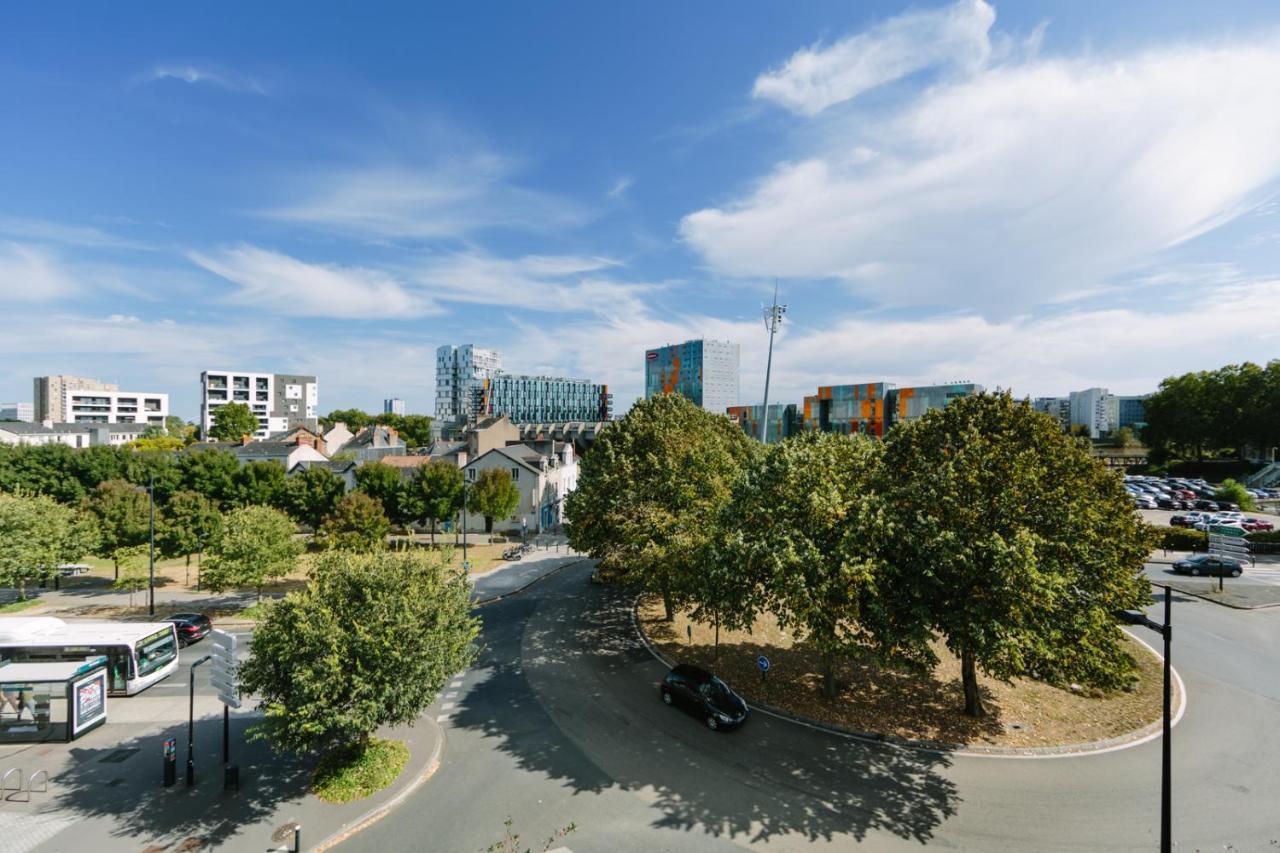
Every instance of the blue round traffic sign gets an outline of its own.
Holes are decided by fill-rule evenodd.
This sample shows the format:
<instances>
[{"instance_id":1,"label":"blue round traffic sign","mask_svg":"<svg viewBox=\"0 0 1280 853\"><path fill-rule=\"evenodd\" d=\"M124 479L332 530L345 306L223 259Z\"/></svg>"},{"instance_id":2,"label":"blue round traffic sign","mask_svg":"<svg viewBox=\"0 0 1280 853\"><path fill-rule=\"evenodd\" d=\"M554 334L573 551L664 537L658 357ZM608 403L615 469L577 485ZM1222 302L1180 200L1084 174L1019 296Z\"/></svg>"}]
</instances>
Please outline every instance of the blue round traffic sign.
<instances>
[{"instance_id":1,"label":"blue round traffic sign","mask_svg":"<svg viewBox=\"0 0 1280 853\"><path fill-rule=\"evenodd\" d=\"M763 655L757 657L757 665L761 672L767 672L770 667L770 663L767 657Z\"/></svg>"}]
</instances>

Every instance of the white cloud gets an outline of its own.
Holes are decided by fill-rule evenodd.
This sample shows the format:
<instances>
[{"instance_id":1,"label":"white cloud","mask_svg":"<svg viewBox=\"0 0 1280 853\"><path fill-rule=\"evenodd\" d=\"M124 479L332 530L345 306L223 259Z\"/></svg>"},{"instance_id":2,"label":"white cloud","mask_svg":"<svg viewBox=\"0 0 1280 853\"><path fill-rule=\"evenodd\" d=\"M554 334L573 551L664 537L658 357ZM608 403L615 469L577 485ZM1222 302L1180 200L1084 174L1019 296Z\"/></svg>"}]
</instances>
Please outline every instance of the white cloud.
<instances>
[{"instance_id":1,"label":"white cloud","mask_svg":"<svg viewBox=\"0 0 1280 853\"><path fill-rule=\"evenodd\" d=\"M625 195L634 183L634 179L629 176L622 176L617 180L613 186L607 193L608 198L619 198Z\"/></svg>"},{"instance_id":2,"label":"white cloud","mask_svg":"<svg viewBox=\"0 0 1280 853\"><path fill-rule=\"evenodd\" d=\"M439 308L426 296L407 287L386 272L366 268L304 262L290 256L249 245L242 245L211 255L192 253L188 256L201 267L238 285L239 289L231 297L232 301L288 316L352 318L411 318L439 312Z\"/></svg>"},{"instance_id":3,"label":"white cloud","mask_svg":"<svg viewBox=\"0 0 1280 853\"><path fill-rule=\"evenodd\" d=\"M1169 248L1207 232L1258 204L1280 176L1280 41L1270 39L1205 47L1175 46L1121 59L1021 60L976 71L971 78L930 86L896 112L818 119L821 148L779 165L742 199L692 213L683 220L680 233L714 270L728 275L842 279L859 294L883 303L955 306L1006 315L1093 289L1107 280L1150 264Z\"/></svg>"},{"instance_id":4,"label":"white cloud","mask_svg":"<svg viewBox=\"0 0 1280 853\"><path fill-rule=\"evenodd\" d=\"M0 232L16 237L90 248L123 249L149 249L146 244L122 238L91 226L70 225L45 220L19 217L0 216Z\"/></svg>"},{"instance_id":5,"label":"white cloud","mask_svg":"<svg viewBox=\"0 0 1280 853\"><path fill-rule=\"evenodd\" d=\"M0 245L0 302L27 302L50 301L73 295L78 289L75 279L56 255L46 250L13 242L3 241Z\"/></svg>"},{"instance_id":6,"label":"white cloud","mask_svg":"<svg viewBox=\"0 0 1280 853\"><path fill-rule=\"evenodd\" d=\"M189 64L167 64L154 66L145 78L151 81L174 80L192 84L207 84L236 91L242 91L261 95L266 93L263 87L256 81L246 76L199 67Z\"/></svg>"},{"instance_id":7,"label":"white cloud","mask_svg":"<svg viewBox=\"0 0 1280 853\"><path fill-rule=\"evenodd\" d=\"M509 160L491 155L479 155L469 158L444 162L432 168L380 168L323 176L299 203L262 211L265 217L378 238L458 238L484 228L514 228L533 231L549 231L574 227L587 220L586 211L554 195L517 186L510 181L515 168Z\"/></svg>"},{"instance_id":8,"label":"white cloud","mask_svg":"<svg viewBox=\"0 0 1280 853\"><path fill-rule=\"evenodd\" d=\"M939 10L912 12L891 18L863 33L848 37L828 46L816 46L799 50L779 69L762 74L755 82L753 96L771 100L799 114L814 115L833 105L853 99L874 88L931 67L954 64L970 71L979 67L989 58L992 48L987 34L995 20L995 10L983 0L963 0Z\"/></svg>"}]
</instances>

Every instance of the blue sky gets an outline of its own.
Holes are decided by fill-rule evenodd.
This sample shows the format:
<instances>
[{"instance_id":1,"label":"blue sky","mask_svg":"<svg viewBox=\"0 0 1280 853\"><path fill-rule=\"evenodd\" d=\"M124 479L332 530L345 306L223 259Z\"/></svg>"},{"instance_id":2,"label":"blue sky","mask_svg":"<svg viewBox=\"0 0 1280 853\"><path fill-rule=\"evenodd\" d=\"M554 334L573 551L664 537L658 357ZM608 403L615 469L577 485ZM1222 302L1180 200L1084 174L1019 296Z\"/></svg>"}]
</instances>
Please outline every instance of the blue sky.
<instances>
[{"instance_id":1,"label":"blue sky","mask_svg":"<svg viewBox=\"0 0 1280 853\"><path fill-rule=\"evenodd\" d=\"M621 411L641 392L644 348L703 335L742 343L744 403L760 397L766 340L757 312L776 278L790 312L775 352L774 399L795 400L819 384L883 380L901 384L966 379L1038 396L1094 385L1141 393L1171 373L1280 356L1280 9L1269 3L960 3L713 3L385 4L376 11L320 2L193 6L9 5L0 19L0 400L30 400L32 375L67 372L115 381L132 390L170 391L177 414L196 416L198 373L207 367L317 373L322 411L403 396L413 411L432 411L436 345L471 342L500 348L508 370L587 376L612 385Z\"/></svg>"}]
</instances>

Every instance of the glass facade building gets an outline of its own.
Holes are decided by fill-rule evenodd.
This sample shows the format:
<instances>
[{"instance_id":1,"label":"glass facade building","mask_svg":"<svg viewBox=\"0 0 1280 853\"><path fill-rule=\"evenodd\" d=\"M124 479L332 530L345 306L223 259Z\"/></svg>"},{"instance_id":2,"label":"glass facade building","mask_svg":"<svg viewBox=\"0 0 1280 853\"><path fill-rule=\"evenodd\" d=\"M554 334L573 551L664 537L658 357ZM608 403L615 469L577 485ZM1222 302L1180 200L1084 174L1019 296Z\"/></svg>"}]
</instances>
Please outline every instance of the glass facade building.
<instances>
[{"instance_id":1,"label":"glass facade building","mask_svg":"<svg viewBox=\"0 0 1280 853\"><path fill-rule=\"evenodd\" d=\"M647 350L645 356L645 398L664 393L678 393L704 409L721 414L738 405L740 382L739 373L740 347L737 343L698 339Z\"/></svg>"},{"instance_id":2,"label":"glass facade building","mask_svg":"<svg viewBox=\"0 0 1280 853\"><path fill-rule=\"evenodd\" d=\"M607 385L593 383L589 380L539 376L499 374L483 380L476 393L475 408L478 417L505 416L517 424L580 421L606 421L611 419L612 398Z\"/></svg>"},{"instance_id":3,"label":"glass facade building","mask_svg":"<svg viewBox=\"0 0 1280 853\"><path fill-rule=\"evenodd\" d=\"M895 388L891 383L878 382L819 387L817 395L805 396L801 418L804 430L850 434L859 433L881 437L896 423L915 420L931 410L943 408L953 400L983 392L983 386L970 383Z\"/></svg>"},{"instance_id":4,"label":"glass facade building","mask_svg":"<svg viewBox=\"0 0 1280 853\"><path fill-rule=\"evenodd\" d=\"M1118 427L1128 427L1132 429L1139 429L1146 426L1145 405L1146 396L1119 396L1118 401Z\"/></svg>"},{"instance_id":5,"label":"glass facade building","mask_svg":"<svg viewBox=\"0 0 1280 853\"><path fill-rule=\"evenodd\" d=\"M769 409L769 422L767 432L767 443L777 443L799 431L802 424L796 404L770 404ZM728 406L727 415L741 427L748 436L759 439L761 431L761 418L764 405Z\"/></svg>"}]
</instances>

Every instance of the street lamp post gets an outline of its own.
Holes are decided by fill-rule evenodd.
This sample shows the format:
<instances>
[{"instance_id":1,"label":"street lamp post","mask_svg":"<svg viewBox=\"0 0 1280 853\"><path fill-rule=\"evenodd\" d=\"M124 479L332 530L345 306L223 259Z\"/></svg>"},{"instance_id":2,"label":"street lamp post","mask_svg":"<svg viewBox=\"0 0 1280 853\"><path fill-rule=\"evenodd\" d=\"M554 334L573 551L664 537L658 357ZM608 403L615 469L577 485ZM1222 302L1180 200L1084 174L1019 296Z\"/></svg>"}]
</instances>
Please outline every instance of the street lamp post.
<instances>
[{"instance_id":1,"label":"street lamp post","mask_svg":"<svg viewBox=\"0 0 1280 853\"><path fill-rule=\"evenodd\" d=\"M1171 853L1171 666L1170 662L1172 629L1171 622L1171 588L1163 585L1164 595L1164 624L1154 622L1144 614L1127 611L1117 611L1116 616L1127 624L1144 626L1160 634L1163 639L1163 726L1162 749L1161 830L1161 853Z\"/></svg>"},{"instance_id":2,"label":"street lamp post","mask_svg":"<svg viewBox=\"0 0 1280 853\"><path fill-rule=\"evenodd\" d=\"M769 333L769 341L764 390L763 408L761 420L760 440L762 444L768 444L768 400L771 369L773 342L776 332L782 321L784 313L787 309L786 305L777 305L777 284L775 279L775 288L772 306L764 309L763 313L766 328Z\"/></svg>"},{"instance_id":3,"label":"street lamp post","mask_svg":"<svg viewBox=\"0 0 1280 853\"><path fill-rule=\"evenodd\" d=\"M154 555L155 535L154 488L154 475L149 475L148 491L149 501L149 616L155 616Z\"/></svg>"},{"instance_id":4,"label":"street lamp post","mask_svg":"<svg viewBox=\"0 0 1280 853\"><path fill-rule=\"evenodd\" d=\"M193 757L194 739L194 703L195 671L198 666L212 659L212 655L206 655L193 663L190 672L189 715L188 749L186 767L186 786L191 787L194 783L194 761Z\"/></svg>"},{"instance_id":5,"label":"street lamp post","mask_svg":"<svg viewBox=\"0 0 1280 853\"><path fill-rule=\"evenodd\" d=\"M462 491L463 498L462 529L463 565L464 573L469 571L468 555L467 522L467 504L468 490L466 482L464 480Z\"/></svg>"}]
</instances>

